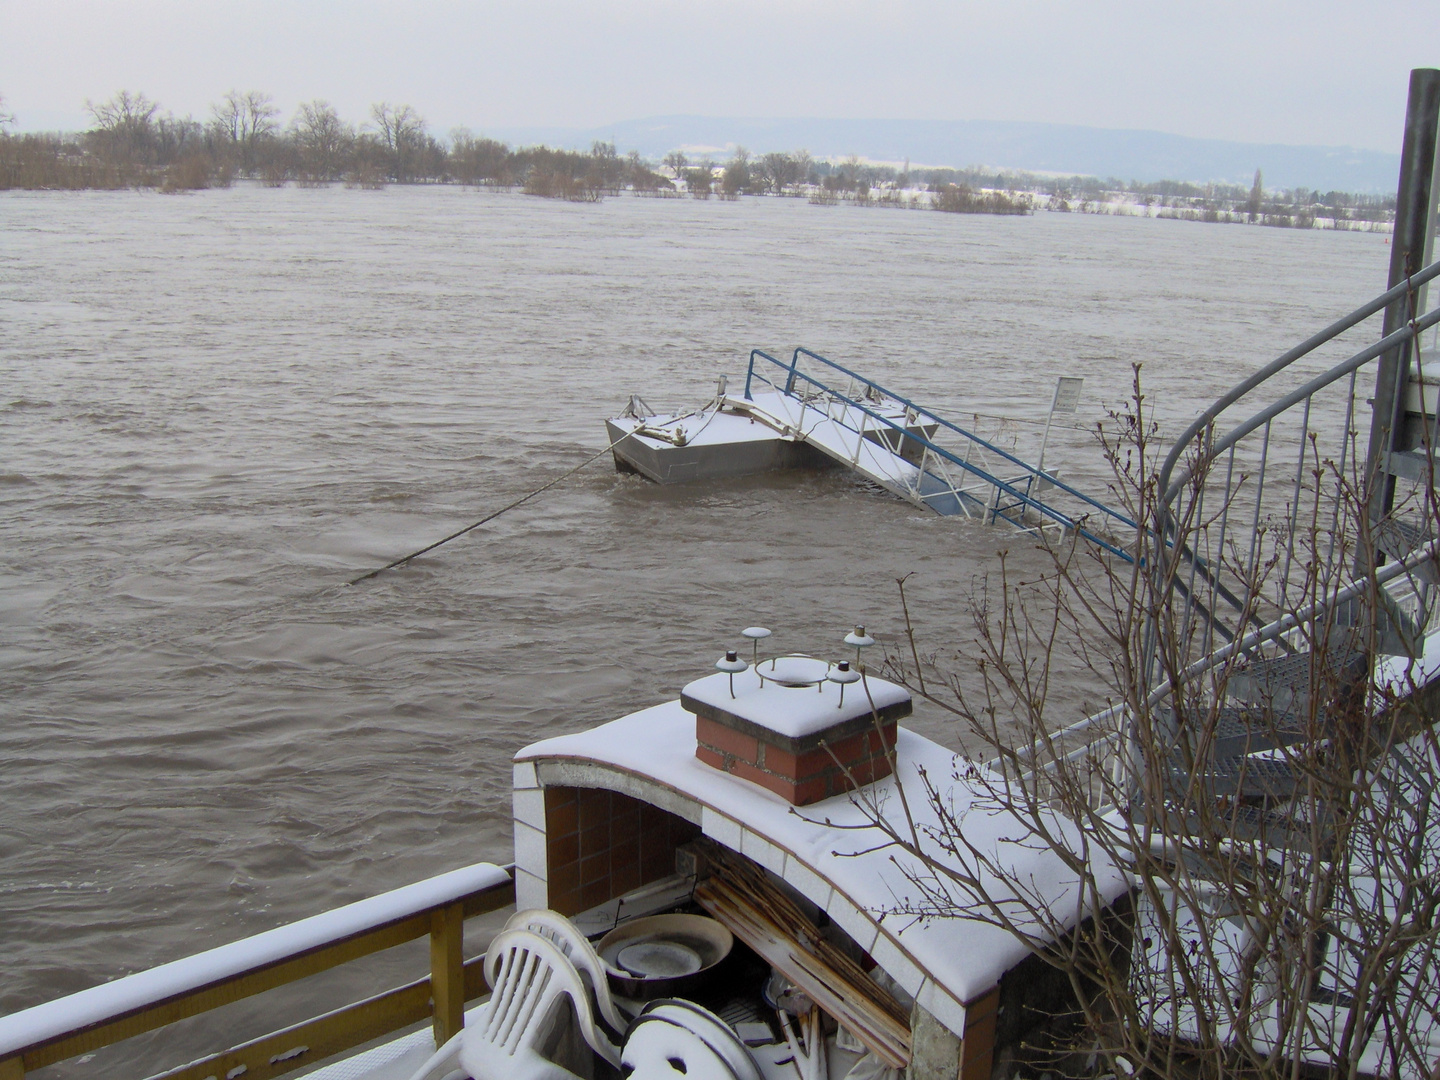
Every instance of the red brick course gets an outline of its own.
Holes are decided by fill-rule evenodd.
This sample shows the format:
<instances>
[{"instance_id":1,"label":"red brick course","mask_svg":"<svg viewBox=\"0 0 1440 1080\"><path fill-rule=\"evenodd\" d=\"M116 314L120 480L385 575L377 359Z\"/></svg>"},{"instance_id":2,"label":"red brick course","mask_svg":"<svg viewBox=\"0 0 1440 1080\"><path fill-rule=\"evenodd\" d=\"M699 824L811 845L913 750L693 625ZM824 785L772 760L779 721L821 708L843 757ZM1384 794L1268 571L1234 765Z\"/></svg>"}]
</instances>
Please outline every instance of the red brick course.
<instances>
[{"instance_id":1,"label":"red brick course","mask_svg":"<svg viewBox=\"0 0 1440 1080\"><path fill-rule=\"evenodd\" d=\"M722 770L726 770L726 759L725 755L702 744L697 744L696 755L698 759L712 767Z\"/></svg>"},{"instance_id":2,"label":"red brick course","mask_svg":"<svg viewBox=\"0 0 1440 1080\"><path fill-rule=\"evenodd\" d=\"M711 719L696 716L697 758L710 766L742 778L770 790L795 805L806 805L843 793L891 774L891 765L885 750L894 746L896 726L893 722L845 737L832 745L823 745L798 753L739 731Z\"/></svg>"},{"instance_id":3,"label":"red brick course","mask_svg":"<svg viewBox=\"0 0 1440 1080\"><path fill-rule=\"evenodd\" d=\"M755 737L736 731L717 722L703 717L697 717L697 741L705 744L722 753L752 762L756 761L759 750L759 743Z\"/></svg>"}]
</instances>

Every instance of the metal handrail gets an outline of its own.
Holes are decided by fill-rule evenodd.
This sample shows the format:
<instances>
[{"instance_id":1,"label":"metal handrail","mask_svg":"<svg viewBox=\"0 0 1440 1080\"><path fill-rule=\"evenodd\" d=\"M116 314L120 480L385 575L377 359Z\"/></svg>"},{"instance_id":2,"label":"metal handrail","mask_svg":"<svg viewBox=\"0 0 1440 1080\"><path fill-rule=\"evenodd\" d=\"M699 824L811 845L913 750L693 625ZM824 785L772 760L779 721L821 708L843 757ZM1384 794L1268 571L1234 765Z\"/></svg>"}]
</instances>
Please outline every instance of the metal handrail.
<instances>
[{"instance_id":1,"label":"metal handrail","mask_svg":"<svg viewBox=\"0 0 1440 1080\"><path fill-rule=\"evenodd\" d=\"M785 366L782 362L760 349L752 349L750 353L744 395L746 401L752 400L751 385L754 372L755 356L760 356L781 367Z\"/></svg>"},{"instance_id":2,"label":"metal handrail","mask_svg":"<svg viewBox=\"0 0 1440 1080\"><path fill-rule=\"evenodd\" d=\"M1211 424L1225 406L1221 402L1233 403L1245 394L1233 390L1207 409L1173 445L1162 466L1158 485L1164 494L1159 507L1165 548L1173 548L1171 508L1188 482L1200 469L1282 414L1349 375L1386 352L1440 323L1439 307L1351 356L1267 406L1220 438L1206 441L1205 460L1193 463L1172 479L1168 478L1187 446ZM1283 355L1265 369L1272 376L1319 345L1380 310L1396 290L1390 291ZM1204 559L1185 549L1180 554L1193 560L1199 574L1237 611L1243 606L1213 577ZM1440 262L1426 269L1424 282L1440 273ZM1240 385L1248 390L1259 384L1253 376ZM1153 529L1145 530L1148 537L1160 535ZM1217 632L1229 634L1216 623Z\"/></svg>"},{"instance_id":3,"label":"metal handrail","mask_svg":"<svg viewBox=\"0 0 1440 1080\"><path fill-rule=\"evenodd\" d=\"M918 432L914 431L798 369L799 354L803 353L874 389L915 413L917 417L931 420L1023 469L1031 482L1039 478L1130 528L1139 528L1132 519L1037 468L925 408L885 389L877 383L805 348L798 348L790 364L786 364L758 348L752 348L746 378L746 400L752 400L753 381L759 376L760 381L786 395L793 395L796 380L801 380L883 426L892 429L946 461L1012 497L1017 503L1066 528L1070 528L1126 562L1133 562L1132 554L1084 527L1081 520L1040 501L1028 492L957 455ZM758 355L786 372L785 388L762 375L756 376L755 360ZM834 420L850 432L855 429L840 420Z\"/></svg>"},{"instance_id":4,"label":"metal handrail","mask_svg":"<svg viewBox=\"0 0 1440 1080\"><path fill-rule=\"evenodd\" d=\"M990 452L995 454L1023 469L1033 477L1043 478L1058 489L1132 528L1138 527L1137 523L1121 513L1069 485L1052 474L1038 468L924 407L889 390L872 380L860 375L825 357L802 347L795 350L792 369L802 353L872 388Z\"/></svg>"},{"instance_id":5,"label":"metal handrail","mask_svg":"<svg viewBox=\"0 0 1440 1080\"><path fill-rule=\"evenodd\" d=\"M1129 552L1085 528L1080 519L1073 518L1037 499L1012 484L965 460L921 434L911 430L790 365L786 365L759 350L752 350L750 371L747 375L747 400L754 373L754 356L760 355L788 372L786 394L792 394L795 379L802 380L885 426L928 449L939 457L1016 499L1018 504L1027 507L1064 528L1070 529L1126 562L1132 562L1134 558ZM914 409L917 413L953 429L977 443L1024 467L1031 478L1041 476L1062 490L1077 497L1131 528L1138 527L1134 521L1063 484L1050 475L1043 473L943 419L905 399L890 395L898 402ZM762 374L759 380L779 391L780 387ZM883 393L889 393L872 381L854 376ZM848 430L856 430L836 420ZM837 370L846 370L832 363Z\"/></svg>"},{"instance_id":6,"label":"metal handrail","mask_svg":"<svg viewBox=\"0 0 1440 1080\"><path fill-rule=\"evenodd\" d=\"M1260 503L1265 481L1265 463L1272 421L1303 402L1307 424L1315 395L1348 376L1353 380L1361 367L1440 322L1440 310L1411 320L1405 325L1276 400L1216 440L1213 433L1215 421L1226 409L1309 353L1405 297L1440 274L1440 261L1416 273L1286 352L1232 388L1203 411L1176 440L1164 460L1158 474L1160 498L1154 525L1145 532L1153 540L1161 536L1163 548L1172 547L1176 505L1189 482L1228 451L1232 458L1241 440L1263 428L1265 436L1257 485L1254 528L1259 522ZM1244 607L1222 587L1220 580L1189 547L1177 554L1190 558L1195 572L1236 611ZM1197 440L1204 440L1200 456L1175 476L1176 465ZM1206 617L1218 633L1230 636L1210 613ZM1191 590L1177 577L1170 584L1188 595ZM1250 559L1254 559L1256 537L1252 535ZM1196 491L1195 498L1203 501L1204 491ZM1288 578L1288 558L1283 577ZM1298 495L1300 479L1294 481ZM1221 532L1227 531L1222 517Z\"/></svg>"},{"instance_id":7,"label":"metal handrail","mask_svg":"<svg viewBox=\"0 0 1440 1080\"><path fill-rule=\"evenodd\" d=\"M1217 575L1196 552L1176 547L1180 538L1172 536L1175 505L1194 476L1229 452L1232 456L1242 440L1264 428L1268 446L1272 421L1299 405L1306 405L1304 429L1308 431L1311 402L1321 390L1356 374L1362 366L1440 324L1440 308L1410 319L1406 325L1361 350L1264 407L1217 439L1212 434L1214 423L1225 410L1305 356L1440 275L1440 262L1435 262L1283 354L1216 400L1190 424L1170 449L1157 476L1161 498L1155 527L1142 530L1148 542L1190 559L1217 594L1225 594ZM1241 655L1284 639L1306 624L1354 600L1370 589L1387 589L1425 563L1440 561L1440 540L1432 540L1403 556L1355 577L1312 602L1288 611L1244 634L1236 633L1222 646L1210 649L1184 667L1173 681L1166 677L1147 687L1144 705L1151 708L1173 694L1177 684L1188 684ZM1030 767L1046 771L1100 752L1126 737L1119 727L1062 754L1059 744L1124 718L1129 707L1122 703L1105 708L1017 750L1020 760L1034 763L1044 747L1051 747L1051 760ZM1177 463L1200 440L1202 457L1176 474ZM1172 576L1168 587L1187 597L1191 590L1180 576ZM1254 511L1256 523L1260 520L1261 494L1257 491ZM1197 602L1197 615L1214 620ZM1219 523L1223 539L1226 528L1223 514ZM1152 569L1164 573L1159 559ZM1260 472L1266 471L1263 453Z\"/></svg>"},{"instance_id":8,"label":"metal handrail","mask_svg":"<svg viewBox=\"0 0 1440 1080\"><path fill-rule=\"evenodd\" d=\"M1173 548L1176 561L1153 558L1157 608L1149 615L1143 647L1147 707L1241 655L1273 642L1285 646L1287 637L1305 625L1327 618L1371 587L1391 592L1390 583L1437 555L1434 540L1413 551L1386 549L1393 561L1382 570L1358 565L1342 576L1341 568L1357 525L1350 517L1355 490L1363 490L1375 478L1358 475L1362 461L1352 451L1359 370L1440 324L1440 309L1421 314L1410 304L1404 324L1217 434L1217 420L1242 399L1324 345L1440 277L1440 261L1417 272L1270 362L1209 405L1170 447L1157 474L1159 498L1144 533L1154 554ZM1416 587L1419 613L1414 623L1396 609L1372 629L1376 635L1363 651L1414 655L1433 614L1431 585ZM1165 617L1155 612L1171 613L1182 623L1180 639L1200 648L1182 659L1173 682L1157 668ZM1201 581L1212 599L1221 599L1257 629L1228 632L1199 596ZM1349 583L1307 604L1308 582L1338 579ZM1322 392L1334 386L1342 395L1343 421L1338 428ZM1112 708L1065 730L1069 736L1117 714ZM1096 749L1121 736L1118 732L1092 745ZM1293 424L1298 437L1292 443L1283 435ZM1247 450L1259 455L1237 468ZM1306 576L1298 582L1290 576L1297 567ZM1186 598L1183 610L1174 604L1177 595ZM1229 639L1217 649L1214 637ZM1198 629L1197 639L1182 636Z\"/></svg>"},{"instance_id":9,"label":"metal handrail","mask_svg":"<svg viewBox=\"0 0 1440 1080\"><path fill-rule=\"evenodd\" d=\"M1408 295L1410 291L1440 276L1440 262L1435 262L1288 351L1234 387L1204 410L1175 441L1159 472L1159 486L1164 495L1162 503L1168 505L1194 470L1188 470L1172 483L1170 476L1178 460L1192 440L1206 430L1223 411L1254 389L1311 352L1384 309L1391 303ZM1305 393L1298 391L1284 399L1290 402L1282 408L1265 411L1253 418L1244 431L1237 430L1227 437L1226 448L1239 438L1255 430L1261 423L1374 358L1381 353L1435 325L1436 313L1432 312L1414 324L1404 327L1307 384L1315 388ZM1221 449L1218 445L1211 450L1211 457L1217 456Z\"/></svg>"},{"instance_id":10,"label":"metal handrail","mask_svg":"<svg viewBox=\"0 0 1440 1080\"><path fill-rule=\"evenodd\" d=\"M1191 680L1260 645L1280 639L1315 617L1361 595L1373 587L1379 588L1408 575L1419 567L1440 557L1440 539L1429 543L1402 559L1390 563L1371 574L1359 577L1300 610L1288 613L1188 665L1179 675L1184 680ZM1046 741L1052 745L1123 715L1128 706L1122 703L1111 706L1046 736ZM1118 739L1121 733L1111 731L1096 742L1088 743L1058 759L1044 764L1041 768L1051 771L1060 762L1074 762L1100 746ZM1148 693L1145 700L1146 707L1156 706L1173 692L1173 683L1167 678ZM1017 756L1032 759L1042 744L1037 741L1017 751ZM988 763L993 768L1000 759Z\"/></svg>"}]
</instances>

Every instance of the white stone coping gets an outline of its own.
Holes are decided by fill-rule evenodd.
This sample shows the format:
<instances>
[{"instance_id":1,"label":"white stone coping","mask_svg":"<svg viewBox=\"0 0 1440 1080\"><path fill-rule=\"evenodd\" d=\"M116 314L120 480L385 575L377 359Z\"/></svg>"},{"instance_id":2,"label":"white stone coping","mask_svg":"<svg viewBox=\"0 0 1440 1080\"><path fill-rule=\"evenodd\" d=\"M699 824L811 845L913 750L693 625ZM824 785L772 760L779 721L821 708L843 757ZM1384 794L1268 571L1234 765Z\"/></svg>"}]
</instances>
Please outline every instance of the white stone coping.
<instances>
[{"instance_id":1,"label":"white stone coping","mask_svg":"<svg viewBox=\"0 0 1440 1080\"><path fill-rule=\"evenodd\" d=\"M816 904L878 962L910 996L958 1035L965 1030L965 1004L986 995L1007 971L1029 955L1029 947L1010 932L980 920L959 916L922 920L891 913L916 895L905 870L916 870L895 846L879 846L885 838L847 794L797 809L773 793L696 760L692 717L674 700L587 731L536 743L516 755L516 776L538 784L536 766L546 773L557 763L565 763L569 785L642 793L644 783L671 800L677 795L699 804L703 834L765 866ZM1010 837L1023 834L1017 820L985 802L983 790L958 778L970 765L933 742L901 727L897 734L897 766L919 826L935 823L934 814L924 803L919 772L948 789L950 811L963 821L967 838L1040 895L1072 921L1083 906L1078 887L1056 855ZM543 792L538 787L515 792L516 824L544 832ZM869 788L892 819L898 814L897 777L891 776ZM1124 878L1118 872L1097 874L1109 900L1124 890ZM516 860L518 867L544 881L543 844L536 867Z\"/></svg>"}]
</instances>

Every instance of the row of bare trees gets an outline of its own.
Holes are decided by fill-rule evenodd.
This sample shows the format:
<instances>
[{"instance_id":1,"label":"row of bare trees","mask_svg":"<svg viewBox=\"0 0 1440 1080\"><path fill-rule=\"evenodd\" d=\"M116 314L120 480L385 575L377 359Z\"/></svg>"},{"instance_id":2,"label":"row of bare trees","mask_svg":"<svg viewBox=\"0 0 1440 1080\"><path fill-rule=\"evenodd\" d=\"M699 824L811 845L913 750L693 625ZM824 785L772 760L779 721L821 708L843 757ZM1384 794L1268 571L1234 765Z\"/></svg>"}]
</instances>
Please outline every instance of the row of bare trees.
<instances>
[{"instance_id":1,"label":"row of bare trees","mask_svg":"<svg viewBox=\"0 0 1440 1080\"><path fill-rule=\"evenodd\" d=\"M367 121L359 126L343 119L333 105L323 99L302 103L286 124L272 97L257 91L232 91L212 106L207 122L173 116L143 94L121 91L106 101L86 104L94 125L80 135L3 135L12 118L0 106L0 188L111 188L150 186L174 190L228 185L238 175L280 186L290 180L306 185L341 181L367 189L388 183L443 182L521 186L533 194L587 201L626 188L649 193L673 188L673 182L648 167L635 152L622 158L611 143L596 143L588 154L537 147L517 150L459 128L453 132L448 146L431 134L423 117L411 105L373 104Z\"/></svg>"},{"instance_id":2,"label":"row of bare trees","mask_svg":"<svg viewBox=\"0 0 1440 1080\"><path fill-rule=\"evenodd\" d=\"M15 119L0 100L0 189L155 186L176 189L226 185L238 175L272 183L322 184L341 180L366 188L390 183L441 182L519 186L533 193L587 201L626 187L640 193L672 192L680 185L697 199L746 195L805 196L820 204L892 205L967 213L1027 213L1037 202L1053 210L1110 213L1116 200L1158 207L1158 216L1309 226L1324 218L1335 227L1379 226L1393 217L1393 198L1307 190L1265 190L1258 172L1253 186L1128 181L1090 177L1046 177L1004 170L896 167L862 161L855 154L839 162L814 159L808 151L752 153L740 146L722 163L673 151L656 170L633 152L622 158L611 143L595 143L589 153L535 147L516 149L457 127L445 143L434 136L414 107L383 102L373 105L364 123L347 122L325 99L301 103L287 122L270 94L230 91L212 106L207 121L175 117L143 94L121 91L103 103L87 103L93 126L81 134L7 134Z\"/></svg>"}]
</instances>

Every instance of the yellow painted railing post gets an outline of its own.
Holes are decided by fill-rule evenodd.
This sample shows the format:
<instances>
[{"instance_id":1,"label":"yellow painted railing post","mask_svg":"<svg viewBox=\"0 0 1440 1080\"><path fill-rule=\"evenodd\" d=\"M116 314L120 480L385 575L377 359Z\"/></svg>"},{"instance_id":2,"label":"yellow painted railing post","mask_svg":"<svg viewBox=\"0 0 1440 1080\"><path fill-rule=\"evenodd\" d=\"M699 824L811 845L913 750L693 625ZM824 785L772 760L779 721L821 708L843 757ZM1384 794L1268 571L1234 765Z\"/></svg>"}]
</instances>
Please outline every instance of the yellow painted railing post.
<instances>
[{"instance_id":1,"label":"yellow painted railing post","mask_svg":"<svg viewBox=\"0 0 1440 1080\"><path fill-rule=\"evenodd\" d=\"M313 945L229 974L210 983L200 979L174 993L159 994L129 1008L117 1008L109 1015L19 1047L12 1033L0 1058L0 1080L21 1080L50 1065L220 1007L427 935L431 937L431 975L402 986L306 1020L157 1075L155 1080L197 1080L244 1071L249 1078L268 1080L421 1021L430 1013L436 1039L442 1043L461 1031L467 980L472 999L487 992L482 956L463 964L463 920L514 904L514 881L506 877L440 906L430 906L356 930L346 930Z\"/></svg>"},{"instance_id":2,"label":"yellow painted railing post","mask_svg":"<svg viewBox=\"0 0 1440 1080\"><path fill-rule=\"evenodd\" d=\"M431 979L434 1036L437 1048L461 1031L465 996L463 962L463 904L455 903L432 912L430 937Z\"/></svg>"}]
</instances>

